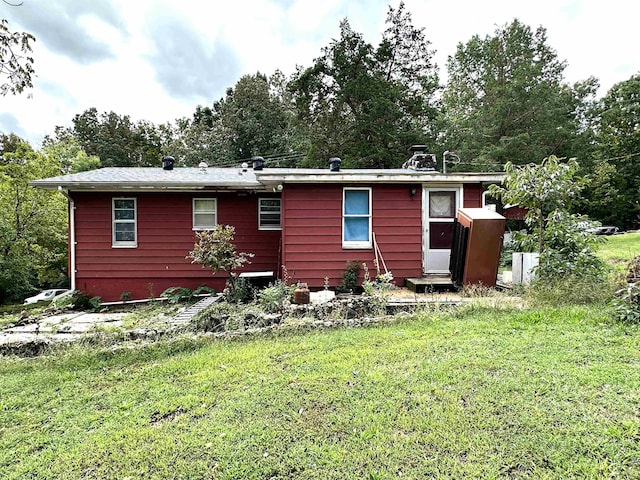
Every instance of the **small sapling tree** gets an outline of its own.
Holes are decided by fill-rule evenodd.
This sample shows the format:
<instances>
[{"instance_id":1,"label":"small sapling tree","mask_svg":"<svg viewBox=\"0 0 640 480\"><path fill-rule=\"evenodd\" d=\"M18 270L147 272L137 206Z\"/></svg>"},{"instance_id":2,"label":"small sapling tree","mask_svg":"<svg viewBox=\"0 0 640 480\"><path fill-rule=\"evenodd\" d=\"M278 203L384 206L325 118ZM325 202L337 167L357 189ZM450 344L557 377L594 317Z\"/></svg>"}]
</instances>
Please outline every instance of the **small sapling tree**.
<instances>
[{"instance_id":1,"label":"small sapling tree","mask_svg":"<svg viewBox=\"0 0 640 480\"><path fill-rule=\"evenodd\" d=\"M595 255L595 245L601 240L589 232L586 227L591 223L586 217L570 213L570 207L579 196L584 180L576 177L579 166L575 159L563 160L551 155L541 163L518 166L508 163L505 166L506 175L502 186L493 185L488 188L494 197L498 198L505 204L517 205L527 210L525 221L531 233L515 236L516 245L524 251L536 251L541 254L538 272L542 277L559 277L597 275L601 270L602 264Z\"/></svg>"},{"instance_id":2,"label":"small sapling tree","mask_svg":"<svg viewBox=\"0 0 640 480\"><path fill-rule=\"evenodd\" d=\"M220 271L225 271L229 276L229 281L234 288L236 277L235 271L245 265L251 263L249 259L253 257L254 253L237 252L234 241L235 227L228 225L217 225L213 230L198 232L196 234L197 239L194 245L194 249L190 251L186 258L190 258L193 263L198 263L211 269L214 275Z\"/></svg>"}]
</instances>

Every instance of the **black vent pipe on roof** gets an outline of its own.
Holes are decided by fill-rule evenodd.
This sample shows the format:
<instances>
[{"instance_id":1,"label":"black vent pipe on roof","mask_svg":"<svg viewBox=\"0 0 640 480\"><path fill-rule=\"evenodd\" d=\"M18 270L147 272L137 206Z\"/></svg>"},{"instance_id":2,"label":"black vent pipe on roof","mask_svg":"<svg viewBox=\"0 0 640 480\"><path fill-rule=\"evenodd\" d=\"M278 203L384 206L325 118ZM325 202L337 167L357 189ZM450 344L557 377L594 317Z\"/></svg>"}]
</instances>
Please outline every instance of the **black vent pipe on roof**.
<instances>
[{"instance_id":1,"label":"black vent pipe on roof","mask_svg":"<svg viewBox=\"0 0 640 480\"><path fill-rule=\"evenodd\" d=\"M340 171L341 159L337 157L333 157L329 159L330 167L330 171L333 172L338 172Z\"/></svg>"},{"instance_id":2,"label":"black vent pipe on roof","mask_svg":"<svg viewBox=\"0 0 640 480\"><path fill-rule=\"evenodd\" d=\"M162 159L162 168L165 170L172 170L174 166L175 160L173 157L169 156L164 156Z\"/></svg>"},{"instance_id":3,"label":"black vent pipe on roof","mask_svg":"<svg viewBox=\"0 0 640 480\"><path fill-rule=\"evenodd\" d=\"M252 157L252 166L254 171L258 171L263 170L264 164L264 158L260 156L254 156L256 157Z\"/></svg>"}]
</instances>

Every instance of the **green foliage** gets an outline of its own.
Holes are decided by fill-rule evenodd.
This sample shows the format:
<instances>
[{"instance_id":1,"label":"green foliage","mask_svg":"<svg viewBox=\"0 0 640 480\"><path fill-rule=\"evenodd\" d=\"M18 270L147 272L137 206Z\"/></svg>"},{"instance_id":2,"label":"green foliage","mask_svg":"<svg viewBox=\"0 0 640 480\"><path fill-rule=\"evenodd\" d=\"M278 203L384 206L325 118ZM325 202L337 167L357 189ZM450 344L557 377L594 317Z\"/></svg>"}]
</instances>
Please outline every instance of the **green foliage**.
<instances>
[{"instance_id":1,"label":"green foliage","mask_svg":"<svg viewBox=\"0 0 640 480\"><path fill-rule=\"evenodd\" d=\"M573 158L564 163L554 155L544 159L541 164L531 164L517 167L510 163L505 164L506 176L502 186L493 185L488 188L491 193L505 204L517 205L528 210L524 220L531 231L524 235L514 235L515 247L524 251L537 251L541 254L538 273L543 279L584 276L596 276L602 272L603 264L595 253L595 246L603 240L587 231L588 219L578 215L569 213L572 202L578 197L583 180L576 178L578 164Z\"/></svg>"},{"instance_id":2,"label":"green foliage","mask_svg":"<svg viewBox=\"0 0 640 480\"><path fill-rule=\"evenodd\" d=\"M72 136L65 136L55 140L49 137L45 138L43 145L43 153L59 164L63 173L75 173L92 170L96 169L100 167L100 159L96 156L89 156L80 145L78 141Z\"/></svg>"},{"instance_id":3,"label":"green foliage","mask_svg":"<svg viewBox=\"0 0 640 480\"><path fill-rule=\"evenodd\" d=\"M602 261L596 254L598 245L604 241L602 237L597 236L584 229L589 223L585 218L578 215L572 215L565 211L557 210L549 214L543 236L544 250L540 257L540 263L536 272L543 278L558 277L586 277L590 276L595 277L603 273L604 265Z\"/></svg>"},{"instance_id":4,"label":"green foliage","mask_svg":"<svg viewBox=\"0 0 640 480\"><path fill-rule=\"evenodd\" d=\"M525 298L531 305L540 306L591 305L605 305L614 297L615 285L607 276L597 276L574 275L569 274L563 277L545 277L541 276L535 279L525 292Z\"/></svg>"},{"instance_id":5,"label":"green foliage","mask_svg":"<svg viewBox=\"0 0 640 480\"><path fill-rule=\"evenodd\" d=\"M206 294L211 295L215 295L216 291L212 288L205 285L200 285L200 286L196 288L193 292L194 296Z\"/></svg>"},{"instance_id":6,"label":"green foliage","mask_svg":"<svg viewBox=\"0 0 640 480\"><path fill-rule=\"evenodd\" d=\"M290 152L293 147L291 139L293 117L292 106L286 91L277 87L282 74L278 71L270 78L258 72L254 75L245 75L240 78L233 89L228 89L225 97L214 103L212 114L212 123L219 122L222 127L229 137L231 158L244 159L257 155L266 155Z\"/></svg>"},{"instance_id":7,"label":"green foliage","mask_svg":"<svg viewBox=\"0 0 640 480\"><path fill-rule=\"evenodd\" d=\"M229 275L246 264L251 263L249 259L253 257L254 253L237 252L234 242L235 227L228 225L218 225L212 230L196 232L197 239L193 250L189 252L187 258L192 259L192 263L198 263L205 267L210 268L214 274L220 271L226 271Z\"/></svg>"},{"instance_id":8,"label":"green foliage","mask_svg":"<svg viewBox=\"0 0 640 480\"><path fill-rule=\"evenodd\" d=\"M223 294L227 302L236 304L243 303L250 303L254 298L254 289L249 280L244 277L237 277L232 273L227 282Z\"/></svg>"},{"instance_id":9,"label":"green foliage","mask_svg":"<svg viewBox=\"0 0 640 480\"><path fill-rule=\"evenodd\" d=\"M170 287L163 291L160 296L167 299L169 303L189 302L195 298L196 296L205 294L214 295L215 291L214 289L204 285L202 285L194 290L184 287Z\"/></svg>"},{"instance_id":10,"label":"green foliage","mask_svg":"<svg viewBox=\"0 0 640 480\"><path fill-rule=\"evenodd\" d=\"M170 287L162 292L160 296L167 299L170 303L177 303L185 301L190 301L193 297L194 293L191 289L183 287Z\"/></svg>"},{"instance_id":11,"label":"green foliage","mask_svg":"<svg viewBox=\"0 0 640 480\"><path fill-rule=\"evenodd\" d=\"M362 268L364 272L364 277L362 287L365 294L371 296L378 296L383 292L393 289L395 286L393 283L394 278L393 277L392 272L381 273L377 274L372 280L367 264L363 262L362 264Z\"/></svg>"},{"instance_id":12,"label":"green foliage","mask_svg":"<svg viewBox=\"0 0 640 480\"><path fill-rule=\"evenodd\" d=\"M346 268L342 275L341 280L339 284L336 289L337 293L353 293L356 291L358 284L358 280L360 273L361 267L361 263L357 261L346 262Z\"/></svg>"},{"instance_id":13,"label":"green foliage","mask_svg":"<svg viewBox=\"0 0 640 480\"><path fill-rule=\"evenodd\" d=\"M616 292L616 296L613 301L613 313L615 318L622 322L640 324L640 281L628 284L626 287Z\"/></svg>"},{"instance_id":14,"label":"green foliage","mask_svg":"<svg viewBox=\"0 0 640 480\"><path fill-rule=\"evenodd\" d=\"M90 297L88 293L83 291L78 290L73 293L72 297L74 308L75 310L86 311L98 311L101 307L101 298L97 296Z\"/></svg>"},{"instance_id":15,"label":"green foliage","mask_svg":"<svg viewBox=\"0 0 640 480\"><path fill-rule=\"evenodd\" d=\"M564 155L587 152L590 141L589 131L585 129L584 113L592 103L597 89L597 81L593 78L570 87L562 82L566 64L558 59L556 51L548 45L546 31L542 26L534 30L517 20L497 28L494 33L483 38L477 35L467 42L458 44L456 53L448 59L448 82L443 95L443 106L445 121L445 144L459 155L464 162L479 170L495 170L508 161L520 164L535 162L551 154Z\"/></svg>"},{"instance_id":16,"label":"green foliage","mask_svg":"<svg viewBox=\"0 0 640 480\"><path fill-rule=\"evenodd\" d=\"M9 30L8 21L5 19L0 19L0 83L0 96L4 96L8 94L16 94L21 93L24 89L33 87L32 78L34 74L33 64L34 60L30 55L32 49L31 45L35 40L34 36L25 32L13 32Z\"/></svg>"},{"instance_id":17,"label":"green foliage","mask_svg":"<svg viewBox=\"0 0 640 480\"><path fill-rule=\"evenodd\" d=\"M0 304L10 302L21 302L23 298L41 287L63 283L66 278L67 203L64 197L56 192L46 191L28 186L31 180L59 175L61 171L60 163L55 159L32 150L28 143L20 142L15 145L15 152L5 152L0 159Z\"/></svg>"},{"instance_id":18,"label":"green foliage","mask_svg":"<svg viewBox=\"0 0 640 480\"><path fill-rule=\"evenodd\" d=\"M605 223L617 225L622 228L640 228L640 222L640 163L638 155L640 155L640 114L640 72L627 80L614 85L600 102L597 123L597 135L598 149L596 157L600 165L600 172L596 172L596 178L604 170L608 174L588 192L588 201L584 210Z\"/></svg>"},{"instance_id":19,"label":"green foliage","mask_svg":"<svg viewBox=\"0 0 640 480\"><path fill-rule=\"evenodd\" d=\"M73 128L56 127L55 139L48 139L46 143L63 142L71 138L79 144L89 157L83 161L78 161L78 171L89 169L94 166L94 160L90 157L99 157L101 167L140 166L157 166L162 155L162 139L160 130L152 123L144 120L133 123L128 115L120 115L112 111L99 114L96 108L91 108L73 117Z\"/></svg>"},{"instance_id":20,"label":"green foliage","mask_svg":"<svg viewBox=\"0 0 640 480\"><path fill-rule=\"evenodd\" d=\"M386 23L387 27L377 48L366 42L361 34L353 30L346 19L340 23L340 37L331 42L309 68L300 68L289 85L295 99L297 118L302 124L310 145L308 154L311 164L324 166L329 158L338 154L345 162L342 166L373 167L399 167L406 158L408 145L434 140L437 134L436 113L433 104L438 82L435 66L432 62L433 54L421 28L413 27L410 15L401 2L397 9L389 8Z\"/></svg>"},{"instance_id":21,"label":"green foliage","mask_svg":"<svg viewBox=\"0 0 640 480\"><path fill-rule=\"evenodd\" d=\"M276 280L275 282L271 283L265 288L259 291L257 295L258 302L265 311L269 313L273 313L280 312L286 304L290 301L295 289L295 285L287 285L283 280Z\"/></svg>"}]
</instances>

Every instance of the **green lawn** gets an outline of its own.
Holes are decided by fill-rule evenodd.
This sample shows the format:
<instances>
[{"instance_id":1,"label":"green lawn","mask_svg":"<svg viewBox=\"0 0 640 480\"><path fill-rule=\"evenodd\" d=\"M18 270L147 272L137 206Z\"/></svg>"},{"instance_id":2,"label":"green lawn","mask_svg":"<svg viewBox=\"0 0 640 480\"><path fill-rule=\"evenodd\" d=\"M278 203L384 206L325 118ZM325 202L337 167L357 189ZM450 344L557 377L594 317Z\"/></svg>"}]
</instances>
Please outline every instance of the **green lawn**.
<instances>
[{"instance_id":1,"label":"green lawn","mask_svg":"<svg viewBox=\"0 0 640 480\"><path fill-rule=\"evenodd\" d=\"M34 359L0 359L0 478L199 478L234 479L551 478L640 478L640 329L611 323L606 308L584 308L508 311L469 309L453 314L425 313L385 326L252 337L228 341L182 339L119 349L74 349Z\"/></svg>"},{"instance_id":2,"label":"green lawn","mask_svg":"<svg viewBox=\"0 0 640 480\"><path fill-rule=\"evenodd\" d=\"M618 266L623 269L632 258L640 254L640 232L638 233L628 233L620 235L610 236L604 237L605 241L600 247L598 251L598 256L608 262Z\"/></svg>"}]
</instances>

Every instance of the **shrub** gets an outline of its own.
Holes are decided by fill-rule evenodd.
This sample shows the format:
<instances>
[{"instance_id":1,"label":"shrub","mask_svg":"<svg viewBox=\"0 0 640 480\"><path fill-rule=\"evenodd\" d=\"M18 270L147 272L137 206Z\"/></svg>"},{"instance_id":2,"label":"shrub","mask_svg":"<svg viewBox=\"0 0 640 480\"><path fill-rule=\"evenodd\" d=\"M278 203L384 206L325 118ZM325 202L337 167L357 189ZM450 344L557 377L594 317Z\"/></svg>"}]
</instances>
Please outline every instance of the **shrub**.
<instances>
[{"instance_id":1,"label":"shrub","mask_svg":"<svg viewBox=\"0 0 640 480\"><path fill-rule=\"evenodd\" d=\"M196 288L193 292L193 296L201 295L204 294L215 295L216 291L212 288L205 285L200 285L200 286Z\"/></svg>"},{"instance_id":2,"label":"shrub","mask_svg":"<svg viewBox=\"0 0 640 480\"><path fill-rule=\"evenodd\" d=\"M640 323L640 282L630 284L626 287L616 292L616 296L613 301L614 316L620 321L628 323Z\"/></svg>"},{"instance_id":3,"label":"shrub","mask_svg":"<svg viewBox=\"0 0 640 480\"><path fill-rule=\"evenodd\" d=\"M364 279L362 285L365 294L371 296L375 295L388 290L395 288L395 285L392 283L394 279L392 273L389 271L383 274L379 273L372 281L368 267L366 263L362 263L362 267L364 271Z\"/></svg>"},{"instance_id":4,"label":"shrub","mask_svg":"<svg viewBox=\"0 0 640 480\"><path fill-rule=\"evenodd\" d=\"M73 301L74 309L79 310L92 311L96 311L100 309L101 305L101 298L98 296L90 297L88 293L79 290L75 291L72 297Z\"/></svg>"},{"instance_id":5,"label":"shrub","mask_svg":"<svg viewBox=\"0 0 640 480\"><path fill-rule=\"evenodd\" d=\"M296 286L292 285L287 286L283 280L277 280L258 292L258 302L265 311L269 313L275 313L281 311L286 304L290 299Z\"/></svg>"},{"instance_id":6,"label":"shrub","mask_svg":"<svg viewBox=\"0 0 640 480\"><path fill-rule=\"evenodd\" d=\"M243 277L236 277L235 274L231 274L230 279L227 283L223 293L227 302L232 303L247 303L253 300L254 296L254 290L249 280Z\"/></svg>"},{"instance_id":7,"label":"shrub","mask_svg":"<svg viewBox=\"0 0 640 480\"><path fill-rule=\"evenodd\" d=\"M229 275L229 281L232 285L237 280L233 273L236 270L247 264L251 263L249 259L253 257L254 253L237 252L233 242L235 233L235 227L227 225L217 225L213 230L198 232L196 234L197 239L193 250L189 252L186 258L192 259L192 263L198 263L205 267L210 268L214 274L219 271L226 271Z\"/></svg>"},{"instance_id":8,"label":"shrub","mask_svg":"<svg viewBox=\"0 0 640 480\"><path fill-rule=\"evenodd\" d=\"M351 293L356 292L358 279L360 272L361 265L359 261L352 261L346 263L346 267L344 271L340 282L336 289L337 293Z\"/></svg>"},{"instance_id":9,"label":"shrub","mask_svg":"<svg viewBox=\"0 0 640 480\"><path fill-rule=\"evenodd\" d=\"M182 301L190 301L193 297L194 293L191 289L183 287L170 287L161 293L161 297L166 298L171 303L178 303Z\"/></svg>"}]
</instances>

